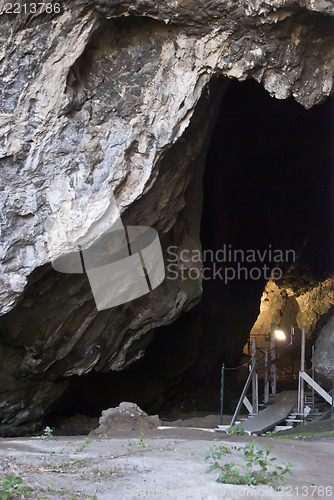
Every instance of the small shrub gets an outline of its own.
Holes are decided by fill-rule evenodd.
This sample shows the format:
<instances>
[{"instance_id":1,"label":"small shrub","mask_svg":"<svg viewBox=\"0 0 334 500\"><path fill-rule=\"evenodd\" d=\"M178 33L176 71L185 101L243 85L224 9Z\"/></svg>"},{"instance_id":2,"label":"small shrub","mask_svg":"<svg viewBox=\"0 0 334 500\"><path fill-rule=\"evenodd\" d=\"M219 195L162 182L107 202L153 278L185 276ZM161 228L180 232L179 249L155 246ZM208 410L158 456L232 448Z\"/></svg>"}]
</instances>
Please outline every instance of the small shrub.
<instances>
[{"instance_id":1,"label":"small shrub","mask_svg":"<svg viewBox=\"0 0 334 500\"><path fill-rule=\"evenodd\" d=\"M236 426L230 427L227 431L228 434L231 435L248 435L247 433L244 429L244 424L242 423Z\"/></svg>"},{"instance_id":2,"label":"small shrub","mask_svg":"<svg viewBox=\"0 0 334 500\"><path fill-rule=\"evenodd\" d=\"M217 448L210 448L209 452L205 455L205 460L213 459L213 464L205 471L208 473L217 470L219 471L219 475L216 481L220 483L242 485L247 485L268 484L277 490L284 479L284 476L288 473L293 475L291 469L293 465L289 463L285 463L278 465L272 463L278 459L276 457L268 458L273 446L267 446L263 448L256 446L254 439L251 442L242 447L233 447L230 449L225 446L221 446ZM244 465L238 466L233 462L223 464L219 462L224 454L230 453L231 449L239 451L239 457L245 462Z\"/></svg>"},{"instance_id":3,"label":"small shrub","mask_svg":"<svg viewBox=\"0 0 334 500\"><path fill-rule=\"evenodd\" d=\"M52 438L53 436L53 429L48 426L46 426L43 432L43 437L46 438Z\"/></svg>"},{"instance_id":4,"label":"small shrub","mask_svg":"<svg viewBox=\"0 0 334 500\"><path fill-rule=\"evenodd\" d=\"M267 437L274 437L276 434L276 432L274 431L267 431L266 434Z\"/></svg>"},{"instance_id":5,"label":"small shrub","mask_svg":"<svg viewBox=\"0 0 334 500\"><path fill-rule=\"evenodd\" d=\"M76 451L80 452L84 451L85 447L86 449L92 441L89 437L87 438L86 438L84 442L80 444L75 447Z\"/></svg>"},{"instance_id":6,"label":"small shrub","mask_svg":"<svg viewBox=\"0 0 334 500\"><path fill-rule=\"evenodd\" d=\"M18 491L18 490L17 486L23 482L22 478L18 477L20 476L7 475L0 483L0 499L2 500L6 500L12 495Z\"/></svg>"},{"instance_id":7,"label":"small shrub","mask_svg":"<svg viewBox=\"0 0 334 500\"><path fill-rule=\"evenodd\" d=\"M137 442L137 446L139 447L143 447L147 448L149 446L148 443L143 441L143 438L144 434L142 431L139 436L139 438Z\"/></svg>"}]
</instances>

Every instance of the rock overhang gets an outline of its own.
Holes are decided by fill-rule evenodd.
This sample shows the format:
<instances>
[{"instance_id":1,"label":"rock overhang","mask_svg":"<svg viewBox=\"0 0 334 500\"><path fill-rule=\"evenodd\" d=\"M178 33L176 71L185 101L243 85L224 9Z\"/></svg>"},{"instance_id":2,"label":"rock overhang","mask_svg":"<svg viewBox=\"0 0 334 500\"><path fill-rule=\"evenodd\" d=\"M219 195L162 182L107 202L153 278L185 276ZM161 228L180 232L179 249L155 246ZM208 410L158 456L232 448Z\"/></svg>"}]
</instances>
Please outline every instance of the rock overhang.
<instances>
[{"instance_id":1,"label":"rock overhang","mask_svg":"<svg viewBox=\"0 0 334 500\"><path fill-rule=\"evenodd\" d=\"M120 210L128 221L141 221L156 228L161 235L163 246L175 242L181 248L199 249L200 181L208 140L225 84L208 94L218 77L258 80L276 98L283 99L292 96L307 109L318 103L332 92L334 61L332 9L327 1L223 2L198 3L160 2L64 2L60 15L5 19L2 70L4 84L2 125L3 137L1 152L3 191L2 261L1 265L3 334L10 347L5 354L21 365L18 374L53 378L84 373L92 369L122 369L143 354L153 327L172 321L184 308L197 301L201 294L201 283L165 283L156 295L98 317L86 281L55 274L48 266L51 257L46 244L45 222L51 213L76 205L69 227L75 243L98 219L101 231L105 230L103 218L110 208L111 193L115 193ZM15 420L16 402L8 405L7 421ZM90 350L92 345L103 343L103 351ZM41 384L40 398L45 401L45 386ZM33 324L21 328L29 316ZM54 318L60 309L65 316ZM55 254L65 251L61 244ZM24 405L30 406L26 394Z\"/></svg>"}]
</instances>

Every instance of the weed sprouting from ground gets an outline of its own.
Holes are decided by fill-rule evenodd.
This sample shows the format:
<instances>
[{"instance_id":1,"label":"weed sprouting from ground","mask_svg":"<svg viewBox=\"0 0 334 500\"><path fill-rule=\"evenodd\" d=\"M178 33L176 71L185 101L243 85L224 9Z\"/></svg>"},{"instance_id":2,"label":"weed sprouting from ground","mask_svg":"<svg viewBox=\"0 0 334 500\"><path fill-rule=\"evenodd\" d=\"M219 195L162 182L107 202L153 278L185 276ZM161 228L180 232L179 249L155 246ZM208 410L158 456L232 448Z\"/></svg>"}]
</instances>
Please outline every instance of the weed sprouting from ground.
<instances>
[{"instance_id":1,"label":"weed sprouting from ground","mask_svg":"<svg viewBox=\"0 0 334 500\"><path fill-rule=\"evenodd\" d=\"M144 434L142 431L139 436L139 438L137 442L137 446L140 447L148 448L147 447L149 446L147 442L144 442L143 438Z\"/></svg>"},{"instance_id":2,"label":"weed sprouting from ground","mask_svg":"<svg viewBox=\"0 0 334 500\"><path fill-rule=\"evenodd\" d=\"M85 450L89 445L92 441L90 438L86 438L84 442L76 446L75 449L76 451L81 452Z\"/></svg>"},{"instance_id":3,"label":"weed sprouting from ground","mask_svg":"<svg viewBox=\"0 0 334 500\"><path fill-rule=\"evenodd\" d=\"M214 460L206 472L220 471L216 481L220 483L242 485L247 485L268 484L277 490L283 481L286 474L294 475L291 470L293 466L291 463L283 463L280 465L273 463L278 459L274 457L269 458L270 453L273 446L265 446L264 448L257 446L253 439L251 442L242 447L238 447L234 446L230 448L223 446L215 448L211 447L209 451L205 456L205 460ZM243 461L243 465L238 465L233 462L222 463L220 461L224 455L231 453L231 449L239 452L238 457Z\"/></svg>"},{"instance_id":4,"label":"weed sprouting from ground","mask_svg":"<svg viewBox=\"0 0 334 500\"><path fill-rule=\"evenodd\" d=\"M12 475L6 475L0 482L0 500L6 500L15 495L27 493L28 489L26 486L18 486L23 483L23 479L21 477Z\"/></svg>"},{"instance_id":5,"label":"weed sprouting from ground","mask_svg":"<svg viewBox=\"0 0 334 500\"><path fill-rule=\"evenodd\" d=\"M41 437L45 438L49 438L49 439L53 437L53 429L48 426L46 426L43 432L43 436Z\"/></svg>"},{"instance_id":6,"label":"weed sprouting from ground","mask_svg":"<svg viewBox=\"0 0 334 500\"><path fill-rule=\"evenodd\" d=\"M241 424L231 427L228 428L227 433L230 435L247 435L247 433L244 429L244 425L243 423L239 423Z\"/></svg>"}]
</instances>

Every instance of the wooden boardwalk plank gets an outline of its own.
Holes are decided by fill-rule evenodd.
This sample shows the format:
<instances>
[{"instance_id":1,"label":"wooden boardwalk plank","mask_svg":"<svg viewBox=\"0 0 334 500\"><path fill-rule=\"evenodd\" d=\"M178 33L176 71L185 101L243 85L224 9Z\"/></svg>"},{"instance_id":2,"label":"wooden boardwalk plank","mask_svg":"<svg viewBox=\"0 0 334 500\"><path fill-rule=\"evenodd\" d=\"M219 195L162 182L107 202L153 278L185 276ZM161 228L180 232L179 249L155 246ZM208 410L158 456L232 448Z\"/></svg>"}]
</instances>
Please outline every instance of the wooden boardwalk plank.
<instances>
[{"instance_id":1,"label":"wooden boardwalk plank","mask_svg":"<svg viewBox=\"0 0 334 500\"><path fill-rule=\"evenodd\" d=\"M273 404L268 407L252 418L250 418L243 423L244 430L256 434L261 434L285 421L294 407L297 403L297 398L298 394L297 391L284 391L278 395Z\"/></svg>"}]
</instances>

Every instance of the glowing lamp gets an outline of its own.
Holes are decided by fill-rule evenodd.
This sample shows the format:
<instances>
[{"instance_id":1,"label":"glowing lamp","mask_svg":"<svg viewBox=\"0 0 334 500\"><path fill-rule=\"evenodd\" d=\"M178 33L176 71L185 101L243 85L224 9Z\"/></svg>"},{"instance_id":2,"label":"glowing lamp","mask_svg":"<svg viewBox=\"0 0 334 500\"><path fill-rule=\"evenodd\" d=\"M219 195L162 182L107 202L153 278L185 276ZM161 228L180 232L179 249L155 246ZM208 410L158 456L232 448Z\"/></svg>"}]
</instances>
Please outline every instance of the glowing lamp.
<instances>
[{"instance_id":1,"label":"glowing lamp","mask_svg":"<svg viewBox=\"0 0 334 500\"><path fill-rule=\"evenodd\" d=\"M277 340L286 340L286 336L283 330L275 330L275 336Z\"/></svg>"}]
</instances>

